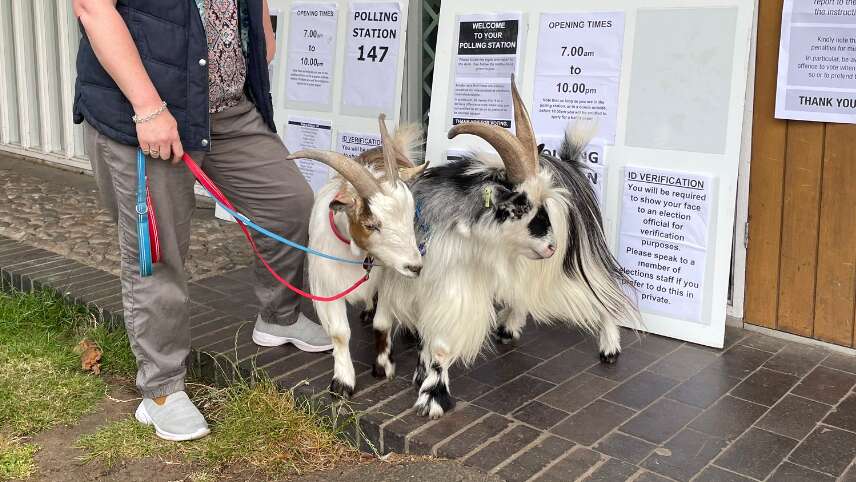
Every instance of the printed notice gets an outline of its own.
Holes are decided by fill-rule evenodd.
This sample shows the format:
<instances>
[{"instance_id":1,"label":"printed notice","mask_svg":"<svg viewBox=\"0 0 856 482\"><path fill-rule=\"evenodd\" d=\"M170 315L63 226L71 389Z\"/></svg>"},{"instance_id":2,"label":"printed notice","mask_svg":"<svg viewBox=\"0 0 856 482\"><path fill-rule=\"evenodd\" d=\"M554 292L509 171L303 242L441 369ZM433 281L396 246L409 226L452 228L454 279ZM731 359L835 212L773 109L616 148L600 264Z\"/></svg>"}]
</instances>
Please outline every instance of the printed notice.
<instances>
[{"instance_id":1,"label":"printed notice","mask_svg":"<svg viewBox=\"0 0 856 482\"><path fill-rule=\"evenodd\" d=\"M619 262L636 287L640 311L701 323L710 211L712 186L712 176L682 172L658 170L627 166L625 170L619 245Z\"/></svg>"},{"instance_id":2,"label":"printed notice","mask_svg":"<svg viewBox=\"0 0 856 482\"><path fill-rule=\"evenodd\" d=\"M337 7L335 3L296 3L291 6L287 53L287 75L286 97L288 101L316 104L328 111L331 103L331 93L337 30Z\"/></svg>"},{"instance_id":3,"label":"printed notice","mask_svg":"<svg viewBox=\"0 0 856 482\"><path fill-rule=\"evenodd\" d=\"M399 52L402 39L402 17L399 2L368 3L364 2L351 2L350 7L350 16L345 65L346 78L343 87L343 105L354 108L369 109L375 112L394 114Z\"/></svg>"},{"instance_id":4,"label":"printed notice","mask_svg":"<svg viewBox=\"0 0 856 482\"><path fill-rule=\"evenodd\" d=\"M291 117L288 121L286 128L285 138L286 145L291 152L308 149L330 150L332 140L332 127L330 122L322 120ZM330 171L327 165L308 159L298 159L296 162L301 172L313 190L317 192L329 179Z\"/></svg>"},{"instance_id":5,"label":"printed notice","mask_svg":"<svg viewBox=\"0 0 856 482\"><path fill-rule=\"evenodd\" d=\"M520 48L522 17L520 13L491 15L462 15L457 18L458 42L455 68L454 89L452 100L452 125L468 122L483 122L511 129L513 118L510 83L511 75L517 71Z\"/></svg>"},{"instance_id":6,"label":"printed notice","mask_svg":"<svg viewBox=\"0 0 856 482\"><path fill-rule=\"evenodd\" d=\"M599 204L603 209L606 184L606 168L603 144L596 142L590 142L580 155L580 159L585 167L585 174L594 189ZM554 136L542 136L538 138L544 145L544 150L555 157L560 158L560 153L561 147L564 137Z\"/></svg>"},{"instance_id":7,"label":"printed notice","mask_svg":"<svg viewBox=\"0 0 856 482\"><path fill-rule=\"evenodd\" d=\"M381 145L381 139L378 134L347 132L339 132L337 139L337 152L353 158L358 156L367 150Z\"/></svg>"},{"instance_id":8,"label":"printed notice","mask_svg":"<svg viewBox=\"0 0 856 482\"><path fill-rule=\"evenodd\" d=\"M542 14L540 21L540 30L536 61L536 68L532 114L535 131L543 135L559 135L564 132L569 122L577 120L594 121L598 126L598 137L608 144L614 143L615 135L624 29L624 14L620 12L569 14Z\"/></svg>"},{"instance_id":9,"label":"printed notice","mask_svg":"<svg viewBox=\"0 0 856 482\"><path fill-rule=\"evenodd\" d=\"M856 0L785 0L783 10L776 98L775 118L825 122L856 123Z\"/></svg>"}]
</instances>

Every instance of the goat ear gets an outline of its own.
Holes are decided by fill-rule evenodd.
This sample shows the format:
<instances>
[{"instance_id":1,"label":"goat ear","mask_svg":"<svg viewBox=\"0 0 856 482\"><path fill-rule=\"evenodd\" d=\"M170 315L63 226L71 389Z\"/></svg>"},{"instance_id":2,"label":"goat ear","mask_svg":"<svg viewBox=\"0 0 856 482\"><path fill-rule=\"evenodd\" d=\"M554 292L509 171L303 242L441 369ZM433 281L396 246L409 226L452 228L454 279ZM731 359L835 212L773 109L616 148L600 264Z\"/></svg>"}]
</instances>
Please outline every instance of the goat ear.
<instances>
[{"instance_id":1,"label":"goat ear","mask_svg":"<svg viewBox=\"0 0 856 482\"><path fill-rule=\"evenodd\" d=\"M424 163L418 166L407 168L402 168L400 171L400 176L402 180L406 182L411 180L416 177L422 174L428 166L428 161L425 161Z\"/></svg>"},{"instance_id":2,"label":"goat ear","mask_svg":"<svg viewBox=\"0 0 856 482\"><path fill-rule=\"evenodd\" d=\"M354 193L350 192L346 189L341 189L336 195L330 204L330 208L335 211L343 211L351 207L353 207L356 202L356 197Z\"/></svg>"},{"instance_id":3,"label":"goat ear","mask_svg":"<svg viewBox=\"0 0 856 482\"><path fill-rule=\"evenodd\" d=\"M509 189L501 185L497 185L493 187L493 203L497 205L501 205L506 203L520 193Z\"/></svg>"}]
</instances>

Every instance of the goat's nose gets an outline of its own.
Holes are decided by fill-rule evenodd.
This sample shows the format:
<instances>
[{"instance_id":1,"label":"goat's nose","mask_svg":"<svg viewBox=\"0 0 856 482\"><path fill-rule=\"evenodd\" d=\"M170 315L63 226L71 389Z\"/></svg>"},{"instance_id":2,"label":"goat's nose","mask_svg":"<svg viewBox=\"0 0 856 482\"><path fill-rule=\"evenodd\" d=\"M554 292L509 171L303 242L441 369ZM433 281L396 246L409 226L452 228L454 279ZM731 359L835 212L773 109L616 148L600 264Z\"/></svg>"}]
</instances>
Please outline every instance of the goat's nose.
<instances>
[{"instance_id":1,"label":"goat's nose","mask_svg":"<svg viewBox=\"0 0 856 482\"><path fill-rule=\"evenodd\" d=\"M422 267L422 265L409 265L405 266L406 270L411 272L415 275L417 276L421 273Z\"/></svg>"}]
</instances>

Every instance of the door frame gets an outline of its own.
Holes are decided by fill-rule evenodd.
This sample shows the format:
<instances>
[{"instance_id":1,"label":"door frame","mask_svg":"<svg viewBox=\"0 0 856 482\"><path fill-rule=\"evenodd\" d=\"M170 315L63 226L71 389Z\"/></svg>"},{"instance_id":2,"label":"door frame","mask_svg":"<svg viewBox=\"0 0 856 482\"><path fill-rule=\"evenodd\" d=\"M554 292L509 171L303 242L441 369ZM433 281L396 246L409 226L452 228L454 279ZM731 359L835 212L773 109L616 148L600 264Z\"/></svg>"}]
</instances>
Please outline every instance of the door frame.
<instances>
[{"instance_id":1,"label":"door frame","mask_svg":"<svg viewBox=\"0 0 856 482\"><path fill-rule=\"evenodd\" d=\"M726 313L730 317L742 320L744 312L745 290L746 259L748 243L749 182L750 176L755 80L759 0L756 0L755 5L751 39L745 104L738 176L731 269L732 273L728 304Z\"/></svg>"}]
</instances>

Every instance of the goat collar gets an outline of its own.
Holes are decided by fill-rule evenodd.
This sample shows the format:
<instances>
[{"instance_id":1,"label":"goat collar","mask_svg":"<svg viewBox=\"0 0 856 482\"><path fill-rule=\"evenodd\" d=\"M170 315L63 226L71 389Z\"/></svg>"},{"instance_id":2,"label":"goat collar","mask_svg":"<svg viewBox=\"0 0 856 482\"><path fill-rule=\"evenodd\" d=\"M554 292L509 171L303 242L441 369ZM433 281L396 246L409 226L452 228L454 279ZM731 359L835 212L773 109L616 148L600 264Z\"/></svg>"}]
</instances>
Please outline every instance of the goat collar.
<instances>
[{"instance_id":1,"label":"goat collar","mask_svg":"<svg viewBox=\"0 0 856 482\"><path fill-rule=\"evenodd\" d=\"M339 230L335 222L334 216L335 214L332 208L329 211L329 217L328 215L330 227L335 237L339 240L345 244L350 245L351 241Z\"/></svg>"}]
</instances>

